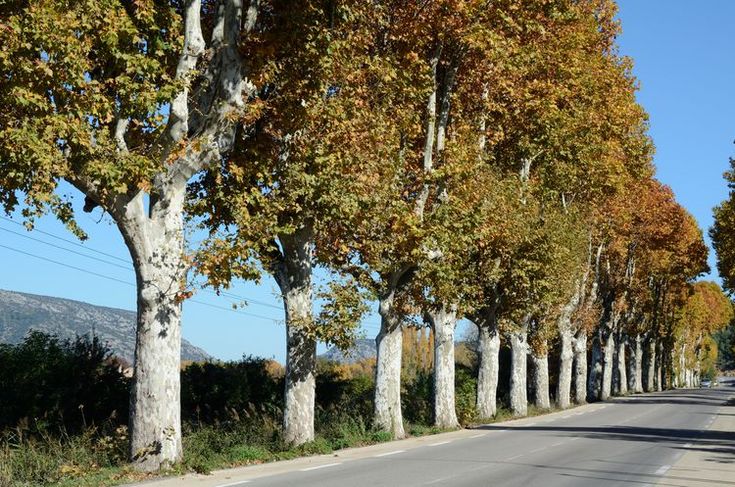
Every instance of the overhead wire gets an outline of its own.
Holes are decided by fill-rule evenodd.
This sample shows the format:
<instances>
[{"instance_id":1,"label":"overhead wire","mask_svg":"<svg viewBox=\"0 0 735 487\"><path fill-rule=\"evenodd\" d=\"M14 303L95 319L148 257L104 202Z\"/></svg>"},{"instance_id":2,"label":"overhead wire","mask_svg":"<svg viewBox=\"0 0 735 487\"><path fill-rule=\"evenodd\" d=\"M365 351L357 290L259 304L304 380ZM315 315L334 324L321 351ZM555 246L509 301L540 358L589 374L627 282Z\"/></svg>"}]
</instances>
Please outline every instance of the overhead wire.
<instances>
[{"instance_id":1,"label":"overhead wire","mask_svg":"<svg viewBox=\"0 0 735 487\"><path fill-rule=\"evenodd\" d=\"M136 285L128 281L92 271L42 256L28 252L12 247L0 244L0 248L4 248L8 250L41 260L58 265L101 278L127 285L132 287L136 287ZM238 309L221 306L194 299L190 299L186 301L214 308L237 313L256 318L268 320L278 323L282 321L277 319L243 311Z\"/></svg>"},{"instance_id":2,"label":"overhead wire","mask_svg":"<svg viewBox=\"0 0 735 487\"><path fill-rule=\"evenodd\" d=\"M76 251L15 231L0 227L0 230L64 251L129 271L133 271L131 262L115 255L95 249L62 237L37 229L33 231L56 239L117 260L129 264L125 266ZM4 245L0 244L0 247L28 256L98 277L135 287L133 283L86 269ZM284 309L279 306L232 293L227 291L215 291L208 289L202 290L209 294L226 297L239 300L247 304L253 304L279 310ZM230 308L200 301L195 299L189 299L187 301L217 309L234 312L249 316L281 323L281 320L240 310L234 307ZM365 322L360 325L365 329L376 331L380 329L380 325L373 323ZM0 219L22 226L22 224L4 216L0 216Z\"/></svg>"}]
</instances>

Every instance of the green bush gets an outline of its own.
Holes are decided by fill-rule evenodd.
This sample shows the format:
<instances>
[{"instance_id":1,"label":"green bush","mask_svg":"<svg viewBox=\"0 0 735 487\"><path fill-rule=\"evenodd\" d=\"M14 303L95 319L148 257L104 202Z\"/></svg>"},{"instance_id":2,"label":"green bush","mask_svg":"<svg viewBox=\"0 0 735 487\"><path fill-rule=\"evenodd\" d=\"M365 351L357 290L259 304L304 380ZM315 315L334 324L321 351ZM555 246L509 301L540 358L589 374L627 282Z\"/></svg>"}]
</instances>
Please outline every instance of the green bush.
<instances>
[{"instance_id":1,"label":"green bush","mask_svg":"<svg viewBox=\"0 0 735 487\"><path fill-rule=\"evenodd\" d=\"M415 376L414 380L406 383L402 384L401 401L404 420L410 423L423 424L433 424L433 401L432 397L433 385L433 373L429 372L419 371Z\"/></svg>"},{"instance_id":2,"label":"green bush","mask_svg":"<svg viewBox=\"0 0 735 487\"><path fill-rule=\"evenodd\" d=\"M455 373L455 400L457 416L460 424L465 425L470 423L475 420L477 416L476 405L477 380L473 377L471 370L467 367L457 366Z\"/></svg>"},{"instance_id":3,"label":"green bush","mask_svg":"<svg viewBox=\"0 0 735 487\"><path fill-rule=\"evenodd\" d=\"M182 419L186 422L210 424L238 419L240 415L260 414L277 415L282 408L283 381L270 376L266 368L266 360L252 357L244 357L241 361L220 363L194 363L185 368L181 374L181 393Z\"/></svg>"},{"instance_id":4,"label":"green bush","mask_svg":"<svg viewBox=\"0 0 735 487\"><path fill-rule=\"evenodd\" d=\"M118 366L111 359L111 351L96 338L79 337L74 340L61 340L53 336L32 330L19 345L0 344L0 389L2 396L0 403L0 429L17 428L25 432L62 430L66 433L73 434L94 426L98 427L112 425L112 429L127 421L129 398L129 381L118 370Z\"/></svg>"}]
</instances>

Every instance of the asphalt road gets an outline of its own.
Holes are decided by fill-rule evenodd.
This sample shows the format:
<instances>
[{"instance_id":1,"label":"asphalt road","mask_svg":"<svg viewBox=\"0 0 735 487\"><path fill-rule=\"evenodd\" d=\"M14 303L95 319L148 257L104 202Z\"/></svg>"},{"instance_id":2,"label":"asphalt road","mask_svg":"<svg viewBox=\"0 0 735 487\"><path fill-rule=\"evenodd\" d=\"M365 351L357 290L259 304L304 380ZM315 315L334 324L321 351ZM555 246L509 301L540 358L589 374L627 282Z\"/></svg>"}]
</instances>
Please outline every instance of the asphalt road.
<instances>
[{"instance_id":1,"label":"asphalt road","mask_svg":"<svg viewBox=\"0 0 735 487\"><path fill-rule=\"evenodd\" d=\"M394 444L397 449L357 459L342 459L338 456L319 462L315 466L244 481L221 484L230 487L298 486L303 487L453 486L544 486L642 486L656 484L687 450L703 445L732 453L735 462L735 432L707 430L720 406L735 397L735 383L723 383L719 388L681 390L630 397L592 405L560 414L538 417L503 425L482 427L461 437L432 442L430 437L423 445L401 448L400 442Z\"/></svg>"}]
</instances>

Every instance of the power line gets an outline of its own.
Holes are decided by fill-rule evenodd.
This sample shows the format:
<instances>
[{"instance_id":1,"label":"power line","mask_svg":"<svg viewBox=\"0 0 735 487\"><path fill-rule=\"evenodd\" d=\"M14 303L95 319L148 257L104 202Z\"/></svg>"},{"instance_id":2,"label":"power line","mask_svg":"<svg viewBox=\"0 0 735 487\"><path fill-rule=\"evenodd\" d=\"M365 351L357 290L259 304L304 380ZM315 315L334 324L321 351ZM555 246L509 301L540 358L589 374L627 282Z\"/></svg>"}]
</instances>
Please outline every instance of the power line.
<instances>
[{"instance_id":1,"label":"power line","mask_svg":"<svg viewBox=\"0 0 735 487\"><path fill-rule=\"evenodd\" d=\"M78 246L90 251L113 258L119 261L127 263L129 266L124 266L111 262L70 249L47 242L25 234L0 227L0 230L28 239L62 250L90 259L127 270L132 271L132 264L128 261L112 254L106 253L95 249L41 230L35 229L32 231L38 232L61 241ZM282 311L282 307L261 301L223 291L218 292L208 289L203 289L204 292L214 295L228 297L242 301ZM0 218L21 226L23 225L5 217L0 216Z\"/></svg>"},{"instance_id":2,"label":"power line","mask_svg":"<svg viewBox=\"0 0 735 487\"><path fill-rule=\"evenodd\" d=\"M34 228L33 231L76 246L83 248L96 253L102 255L124 262L130 264L130 262L128 259L120 258L119 256L91 248L76 241L70 240L39 229ZM12 219L4 216L0 215L0 219L4 220L24 228L26 227L23 224Z\"/></svg>"},{"instance_id":3,"label":"power line","mask_svg":"<svg viewBox=\"0 0 735 487\"><path fill-rule=\"evenodd\" d=\"M68 264L56 260L41 256L5 245L0 244L0 248L4 248L8 250L41 260L68 268L81 272L136 288L136 285L128 281L109 276ZM187 301L222 310L238 313L243 315L272 321L278 323L282 320L246 312L237 309L220 306L193 299Z\"/></svg>"},{"instance_id":4,"label":"power line","mask_svg":"<svg viewBox=\"0 0 735 487\"><path fill-rule=\"evenodd\" d=\"M8 246L0 244L0 247L22 254L28 256L36 258L44 261L52 263L75 270L120 283L135 287L136 286L128 281L101 274L68 264L51 259L24 251Z\"/></svg>"},{"instance_id":5,"label":"power line","mask_svg":"<svg viewBox=\"0 0 735 487\"><path fill-rule=\"evenodd\" d=\"M62 250L87 258L113 266L126 270L130 271L132 270L131 265L125 266L112 262L92 256L70 249L48 242L42 240L28 235L1 227L0 226L0 230L34 241L38 242L51 247ZM92 250L91 248L86 250Z\"/></svg>"},{"instance_id":6,"label":"power line","mask_svg":"<svg viewBox=\"0 0 735 487\"><path fill-rule=\"evenodd\" d=\"M133 271L132 265L130 261L109 253L101 251L39 229L34 229L33 231L98 254L106 256L127 264L126 266L111 262L70 249L15 231L0 227L0 230L64 251L129 271ZM47 258L19 250L8 246L0 245L1 247L72 269L131 286L136 286L132 283ZM243 301L248 304L253 304L281 311L282 307L225 291L217 292L206 288L202 291L212 295L222 296ZM280 321L271 318L230 308L220 306L191 299L189 301L219 309L236 312L254 317L276 321ZM376 323L364 323L362 328L380 329L380 325ZM4 216L0 215L0 219L7 221L25 228L22 224Z\"/></svg>"}]
</instances>

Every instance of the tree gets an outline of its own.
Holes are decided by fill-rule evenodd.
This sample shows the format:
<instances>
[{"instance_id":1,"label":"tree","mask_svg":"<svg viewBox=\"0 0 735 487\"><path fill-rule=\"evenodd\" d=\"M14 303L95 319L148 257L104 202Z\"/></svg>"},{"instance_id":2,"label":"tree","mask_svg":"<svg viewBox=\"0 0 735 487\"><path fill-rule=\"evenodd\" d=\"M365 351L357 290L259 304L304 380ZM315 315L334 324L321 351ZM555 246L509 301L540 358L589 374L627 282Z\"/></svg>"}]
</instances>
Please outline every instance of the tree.
<instances>
[{"instance_id":1,"label":"tree","mask_svg":"<svg viewBox=\"0 0 735 487\"><path fill-rule=\"evenodd\" d=\"M727 292L732 293L735 288L735 159L731 159L730 162L731 167L729 171L725 172L724 177L730 190L728 199L723 202L714 209L714 223L709 232L715 250L717 254L717 266L719 273L723 280L723 287Z\"/></svg>"},{"instance_id":2,"label":"tree","mask_svg":"<svg viewBox=\"0 0 735 487\"><path fill-rule=\"evenodd\" d=\"M254 27L258 2L222 1L216 6L196 0L181 3L72 0L63 2L14 2L0 29L0 64L4 78L0 88L0 175L0 200L8 215L20 206L30 228L35 217L50 211L80 237L85 236L76 224L70 200L55 192L61 179L85 194L85 212L99 206L114 220L130 252L136 274L138 310L135 360L130 412L130 453L138 469L155 470L181 459L181 433L179 399L180 326L181 304L188 294L185 286L188 264L184 254L183 206L188 179L227 152L233 140L235 123L241 113L247 88L240 63L239 38ZM209 20L209 43L204 41L203 17Z\"/></svg>"},{"instance_id":3,"label":"tree","mask_svg":"<svg viewBox=\"0 0 735 487\"><path fill-rule=\"evenodd\" d=\"M286 314L287 356L284 421L284 438L296 446L314 439L316 342L322 340L348 349L363 310L354 280L343 280L342 285L332 284L323 298L330 300L329 314L313 315L313 269L318 266L344 274L345 263L339 257L350 248L340 242L340 231L352 237L352 228L343 226L345 221L355 221L357 212L380 192L380 184L390 184L393 166L379 164L398 151L399 138L381 140L391 135L382 129L394 130L391 104L403 94L388 91L398 72L389 62L376 56L373 21L380 22L385 11L361 2L324 3L320 1L303 3L297 12L290 2L273 1L261 19L264 28L244 46L250 55L246 64L256 87L248 115L250 126L237 141L234 152L194 185L190 194L191 211L211 234L197 258L198 268L207 275L209 283L218 288L229 286L234 278L259 279L261 268L272 275L280 288Z\"/></svg>"},{"instance_id":4,"label":"tree","mask_svg":"<svg viewBox=\"0 0 735 487\"><path fill-rule=\"evenodd\" d=\"M733 316L733 308L732 303L717 283L702 281L694 284L681 309L678 311L673 331L674 350L679 354L678 363L673 364L680 386L693 387L695 374L715 368L717 357L717 348L712 342L714 336L729 324Z\"/></svg>"}]
</instances>

